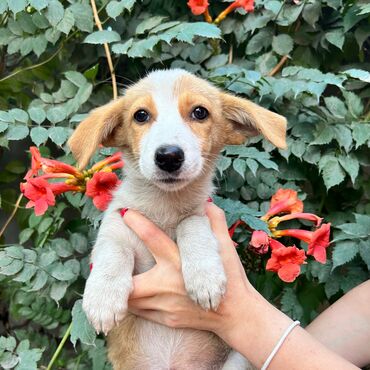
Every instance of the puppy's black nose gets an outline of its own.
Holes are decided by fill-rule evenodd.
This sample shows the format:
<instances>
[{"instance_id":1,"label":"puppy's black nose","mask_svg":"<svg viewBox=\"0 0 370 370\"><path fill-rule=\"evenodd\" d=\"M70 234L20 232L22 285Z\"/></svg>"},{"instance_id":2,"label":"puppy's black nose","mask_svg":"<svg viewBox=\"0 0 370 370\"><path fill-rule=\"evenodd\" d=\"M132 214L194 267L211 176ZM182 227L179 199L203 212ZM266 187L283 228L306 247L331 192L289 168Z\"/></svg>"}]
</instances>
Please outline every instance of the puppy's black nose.
<instances>
[{"instance_id":1,"label":"puppy's black nose","mask_svg":"<svg viewBox=\"0 0 370 370\"><path fill-rule=\"evenodd\" d=\"M167 146L163 146L158 148L155 153L155 162L158 167L163 170L170 173L176 171L181 167L184 160L184 152L180 147L176 146L169 145Z\"/></svg>"}]
</instances>

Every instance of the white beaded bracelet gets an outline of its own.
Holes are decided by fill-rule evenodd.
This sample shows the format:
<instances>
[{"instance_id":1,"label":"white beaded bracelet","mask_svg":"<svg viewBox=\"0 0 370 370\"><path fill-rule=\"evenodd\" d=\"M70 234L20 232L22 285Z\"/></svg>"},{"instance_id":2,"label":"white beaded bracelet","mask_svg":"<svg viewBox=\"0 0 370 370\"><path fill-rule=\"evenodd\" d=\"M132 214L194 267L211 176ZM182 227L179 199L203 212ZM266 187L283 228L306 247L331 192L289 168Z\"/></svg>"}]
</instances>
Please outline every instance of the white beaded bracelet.
<instances>
[{"instance_id":1,"label":"white beaded bracelet","mask_svg":"<svg viewBox=\"0 0 370 370\"><path fill-rule=\"evenodd\" d=\"M266 370L270 364L272 360L284 342L287 337L296 326L300 325L300 322L298 321L294 321L286 330L281 337L270 354L261 368L261 370Z\"/></svg>"}]
</instances>

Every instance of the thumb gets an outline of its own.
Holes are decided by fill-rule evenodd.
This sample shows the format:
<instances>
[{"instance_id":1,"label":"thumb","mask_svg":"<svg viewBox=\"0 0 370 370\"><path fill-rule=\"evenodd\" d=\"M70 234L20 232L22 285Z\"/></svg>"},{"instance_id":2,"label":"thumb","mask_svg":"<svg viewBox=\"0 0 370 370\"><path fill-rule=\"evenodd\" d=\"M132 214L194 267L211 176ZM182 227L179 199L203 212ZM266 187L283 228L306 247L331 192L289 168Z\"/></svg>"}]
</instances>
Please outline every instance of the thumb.
<instances>
[{"instance_id":1,"label":"thumb","mask_svg":"<svg viewBox=\"0 0 370 370\"><path fill-rule=\"evenodd\" d=\"M153 255L157 263L161 260L171 261L177 263L179 260L179 254L177 246L174 241L157 226L137 211L129 209L123 216L123 220L127 226L131 228L144 243Z\"/></svg>"}]
</instances>

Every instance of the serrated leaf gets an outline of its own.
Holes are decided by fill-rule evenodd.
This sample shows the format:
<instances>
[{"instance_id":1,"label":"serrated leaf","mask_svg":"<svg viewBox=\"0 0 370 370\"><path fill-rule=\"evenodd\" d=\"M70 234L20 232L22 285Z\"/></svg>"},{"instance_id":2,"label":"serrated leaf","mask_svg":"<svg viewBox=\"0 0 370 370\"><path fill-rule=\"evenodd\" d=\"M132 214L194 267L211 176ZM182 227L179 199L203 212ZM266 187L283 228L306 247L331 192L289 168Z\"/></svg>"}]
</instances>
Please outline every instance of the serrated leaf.
<instances>
[{"instance_id":1,"label":"serrated leaf","mask_svg":"<svg viewBox=\"0 0 370 370\"><path fill-rule=\"evenodd\" d=\"M8 127L9 124L6 122L4 122L0 121L0 133L4 132Z\"/></svg>"},{"instance_id":2,"label":"serrated leaf","mask_svg":"<svg viewBox=\"0 0 370 370\"><path fill-rule=\"evenodd\" d=\"M366 123L355 122L353 125L353 129L352 131L354 140L356 141L356 149L360 146L364 144L369 140L370 140L370 124Z\"/></svg>"},{"instance_id":3,"label":"serrated leaf","mask_svg":"<svg viewBox=\"0 0 370 370\"><path fill-rule=\"evenodd\" d=\"M65 264L59 263L53 265L51 270L50 273L55 279L62 281L67 281L71 280L75 278L75 275L71 269L67 268Z\"/></svg>"},{"instance_id":4,"label":"serrated leaf","mask_svg":"<svg viewBox=\"0 0 370 370\"><path fill-rule=\"evenodd\" d=\"M244 178L246 169L246 162L243 160L238 158L233 161L233 168L234 168L236 172L240 174L240 176Z\"/></svg>"},{"instance_id":5,"label":"serrated leaf","mask_svg":"<svg viewBox=\"0 0 370 370\"><path fill-rule=\"evenodd\" d=\"M331 187L332 187L339 184L344 180L345 176L345 174L337 159L333 158L330 158L326 163L322 169L322 174L325 185L328 191Z\"/></svg>"},{"instance_id":6,"label":"serrated leaf","mask_svg":"<svg viewBox=\"0 0 370 370\"><path fill-rule=\"evenodd\" d=\"M350 175L352 183L354 184L359 172L360 165L358 159L353 155L351 154L347 156L340 156L339 158L339 162L346 172Z\"/></svg>"},{"instance_id":7,"label":"serrated leaf","mask_svg":"<svg viewBox=\"0 0 370 370\"><path fill-rule=\"evenodd\" d=\"M49 2L45 15L48 20L53 27L54 27L63 19L64 13L64 8L60 1L56 0L49 0Z\"/></svg>"},{"instance_id":8,"label":"serrated leaf","mask_svg":"<svg viewBox=\"0 0 370 370\"><path fill-rule=\"evenodd\" d=\"M334 247L332 259L333 259L333 265L332 269L334 270L335 268L344 264L350 261L355 257L358 252L358 246L356 242L348 241L350 240L344 240L346 241L337 242L335 247Z\"/></svg>"},{"instance_id":9,"label":"serrated leaf","mask_svg":"<svg viewBox=\"0 0 370 370\"><path fill-rule=\"evenodd\" d=\"M63 18L59 23L57 26L57 29L67 35L71 30L75 23L75 19L73 13L71 9L67 8L65 11Z\"/></svg>"},{"instance_id":10,"label":"serrated leaf","mask_svg":"<svg viewBox=\"0 0 370 370\"><path fill-rule=\"evenodd\" d=\"M350 129L347 126L338 124L334 126L335 136L335 138L339 145L345 149L347 153L348 152L352 144L352 133Z\"/></svg>"},{"instance_id":11,"label":"serrated leaf","mask_svg":"<svg viewBox=\"0 0 370 370\"><path fill-rule=\"evenodd\" d=\"M121 40L120 36L117 32L113 31L103 30L101 31L96 31L90 34L84 39L84 43L93 44L102 44L106 43L117 42Z\"/></svg>"},{"instance_id":12,"label":"serrated leaf","mask_svg":"<svg viewBox=\"0 0 370 370\"><path fill-rule=\"evenodd\" d=\"M145 33L147 31L152 29L162 23L167 17L159 16L153 16L146 19L137 25L135 33L136 35Z\"/></svg>"},{"instance_id":13,"label":"serrated leaf","mask_svg":"<svg viewBox=\"0 0 370 370\"><path fill-rule=\"evenodd\" d=\"M253 174L255 177L256 175L256 173L258 168L258 164L254 159L248 158L246 160L246 164Z\"/></svg>"},{"instance_id":14,"label":"serrated leaf","mask_svg":"<svg viewBox=\"0 0 370 370\"><path fill-rule=\"evenodd\" d=\"M294 46L293 40L289 35L285 34L281 34L273 37L272 42L272 47L274 51L278 54L282 56L287 55L293 50L293 44Z\"/></svg>"},{"instance_id":15,"label":"serrated leaf","mask_svg":"<svg viewBox=\"0 0 370 370\"><path fill-rule=\"evenodd\" d=\"M33 127L31 130L30 134L32 141L36 144L34 145L39 146L44 143L45 143L48 138L49 134L48 135L48 130L43 127Z\"/></svg>"},{"instance_id":16,"label":"serrated leaf","mask_svg":"<svg viewBox=\"0 0 370 370\"><path fill-rule=\"evenodd\" d=\"M359 246L359 252L361 257L366 264L368 269L370 270L370 245L368 241L360 241Z\"/></svg>"},{"instance_id":17,"label":"serrated leaf","mask_svg":"<svg viewBox=\"0 0 370 370\"><path fill-rule=\"evenodd\" d=\"M232 162L231 158L222 156L220 156L217 161L216 166L216 167L221 174L228 168L229 168Z\"/></svg>"},{"instance_id":18,"label":"serrated leaf","mask_svg":"<svg viewBox=\"0 0 370 370\"><path fill-rule=\"evenodd\" d=\"M86 315L82 308L82 300L75 301L72 311L72 323L71 334L70 339L75 347L78 339L84 344L90 345L94 345L96 337L96 334L94 329L90 324L87 319Z\"/></svg>"},{"instance_id":19,"label":"serrated leaf","mask_svg":"<svg viewBox=\"0 0 370 370\"><path fill-rule=\"evenodd\" d=\"M284 288L283 294L281 298L281 310L288 315L294 320L299 320L302 318L303 314L303 309L301 305L298 300L297 296L292 288L286 288L288 287Z\"/></svg>"},{"instance_id":20,"label":"serrated leaf","mask_svg":"<svg viewBox=\"0 0 370 370\"><path fill-rule=\"evenodd\" d=\"M360 238L368 237L369 235L369 230L367 226L365 225L357 223L348 223L343 225L335 226L339 229L343 231L347 234L355 237Z\"/></svg>"},{"instance_id":21,"label":"serrated leaf","mask_svg":"<svg viewBox=\"0 0 370 370\"><path fill-rule=\"evenodd\" d=\"M41 358L43 351L44 350L36 348L34 349L22 351L19 354L19 363L17 367L16 366L16 370L37 370L38 368L37 363Z\"/></svg>"},{"instance_id":22,"label":"serrated leaf","mask_svg":"<svg viewBox=\"0 0 370 370\"><path fill-rule=\"evenodd\" d=\"M133 40L132 38L123 43L117 43L112 46L112 52L116 54L127 54L129 49L132 45L133 44Z\"/></svg>"},{"instance_id":23,"label":"serrated leaf","mask_svg":"<svg viewBox=\"0 0 370 370\"><path fill-rule=\"evenodd\" d=\"M345 94L344 95L347 103L348 109L351 114L354 118L357 118L361 116L364 110L364 106L359 96L351 92L345 92Z\"/></svg>"},{"instance_id":24,"label":"serrated leaf","mask_svg":"<svg viewBox=\"0 0 370 370\"><path fill-rule=\"evenodd\" d=\"M76 27L82 31L87 32L92 32L94 24L93 15L92 10L90 5L86 3L73 3L69 8L72 12L74 16L75 22Z\"/></svg>"},{"instance_id":25,"label":"serrated leaf","mask_svg":"<svg viewBox=\"0 0 370 370\"><path fill-rule=\"evenodd\" d=\"M324 100L327 107L332 114L336 117L340 118L344 118L347 114L347 110L343 101L336 97L334 96L330 96L332 97L325 97Z\"/></svg>"},{"instance_id":26,"label":"serrated leaf","mask_svg":"<svg viewBox=\"0 0 370 370\"><path fill-rule=\"evenodd\" d=\"M318 135L315 139L310 145L318 145L329 144L334 138L335 131L334 130L332 126L326 125L326 126L318 131Z\"/></svg>"}]
</instances>

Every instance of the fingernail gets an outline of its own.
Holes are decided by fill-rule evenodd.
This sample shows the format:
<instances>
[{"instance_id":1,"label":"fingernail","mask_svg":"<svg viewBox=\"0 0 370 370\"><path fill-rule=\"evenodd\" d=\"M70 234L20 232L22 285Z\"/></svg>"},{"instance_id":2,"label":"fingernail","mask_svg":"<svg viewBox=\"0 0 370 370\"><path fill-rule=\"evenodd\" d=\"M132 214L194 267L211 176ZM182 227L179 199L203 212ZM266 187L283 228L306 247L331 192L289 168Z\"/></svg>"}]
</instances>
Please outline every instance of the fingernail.
<instances>
[{"instance_id":1,"label":"fingernail","mask_svg":"<svg viewBox=\"0 0 370 370\"><path fill-rule=\"evenodd\" d=\"M236 248L240 245L234 241L233 242L235 248Z\"/></svg>"},{"instance_id":2,"label":"fingernail","mask_svg":"<svg viewBox=\"0 0 370 370\"><path fill-rule=\"evenodd\" d=\"M122 218L123 217L124 217L125 214L128 210L128 208L122 208L122 210L121 208L119 212Z\"/></svg>"},{"instance_id":3,"label":"fingernail","mask_svg":"<svg viewBox=\"0 0 370 370\"><path fill-rule=\"evenodd\" d=\"M208 202L212 203L213 201L214 200L210 197L208 197L207 202Z\"/></svg>"},{"instance_id":4,"label":"fingernail","mask_svg":"<svg viewBox=\"0 0 370 370\"><path fill-rule=\"evenodd\" d=\"M93 268L93 263L91 263L89 264L90 272L91 272Z\"/></svg>"}]
</instances>

